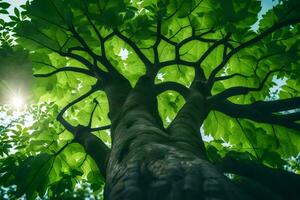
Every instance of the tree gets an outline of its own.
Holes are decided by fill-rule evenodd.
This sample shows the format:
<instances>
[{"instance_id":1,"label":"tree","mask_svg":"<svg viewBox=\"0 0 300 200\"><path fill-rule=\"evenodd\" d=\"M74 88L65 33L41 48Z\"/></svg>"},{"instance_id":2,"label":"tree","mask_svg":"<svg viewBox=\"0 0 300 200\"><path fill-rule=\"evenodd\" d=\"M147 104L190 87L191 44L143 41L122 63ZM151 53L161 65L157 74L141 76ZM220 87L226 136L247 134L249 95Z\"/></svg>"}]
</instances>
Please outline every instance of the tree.
<instances>
[{"instance_id":1,"label":"tree","mask_svg":"<svg viewBox=\"0 0 300 200\"><path fill-rule=\"evenodd\" d=\"M235 0L222 1L216 0L160 0L156 1L90 0L34 0L25 4L23 13L16 11L13 25L17 43L29 51L36 83L34 92L40 101L51 101L50 110L60 124L53 122L53 118L40 125L42 129L33 134L35 142L42 146L49 141L54 141L56 152L51 154L48 149L42 147L28 158L23 159L16 168L18 173L14 177L32 177L16 183L18 194L26 193L27 197L43 196L47 190L60 176L58 172L63 162L71 164L71 178L85 174L81 163L85 163L84 150L90 159L90 176L105 180L104 198L109 200L128 199L297 199L300 182L299 175L283 170L288 166L294 166L293 172L299 172L299 166L290 163L299 153L300 109L299 84L299 61L300 5L298 1L282 1L260 19L258 31L254 31L252 26L257 20L261 2L254 0L239 1ZM210 135L215 139L204 144L205 135ZM283 86L278 86L274 94L270 93L280 81ZM97 166L102 175L93 175ZM223 173L230 173L229 179ZM111 139L111 147L106 143ZM101 188L98 183L95 190ZM59 131L63 136L56 136ZM56 159L63 153L63 158Z\"/></svg>"}]
</instances>

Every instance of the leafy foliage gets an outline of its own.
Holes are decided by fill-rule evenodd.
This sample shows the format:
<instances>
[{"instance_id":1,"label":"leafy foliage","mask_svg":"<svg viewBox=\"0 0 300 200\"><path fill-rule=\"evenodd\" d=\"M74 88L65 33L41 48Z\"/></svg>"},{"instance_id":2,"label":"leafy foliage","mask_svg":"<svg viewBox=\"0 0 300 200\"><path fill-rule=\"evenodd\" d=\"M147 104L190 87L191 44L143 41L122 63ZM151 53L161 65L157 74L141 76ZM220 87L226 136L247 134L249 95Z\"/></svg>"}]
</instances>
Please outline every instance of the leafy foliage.
<instances>
[{"instance_id":1,"label":"leafy foliage","mask_svg":"<svg viewBox=\"0 0 300 200\"><path fill-rule=\"evenodd\" d=\"M111 123L111 103L103 85L109 75L117 72L125 77L133 88L141 76L145 74L152 76L156 86L162 85L163 90L157 95L159 113L165 128L171 124L188 99L182 90L198 91L206 98L208 111L201 128L203 139L208 135L214 139L206 143L206 153L212 162L219 162L224 158L234 158L238 160L256 161L271 168L284 169L299 173L300 132L299 117L300 64L299 59L300 5L298 0L282 1L262 16L257 31L252 28L258 20L258 14L261 8L259 1L253 0L189 0L143 0L85 0L34 0L28 2L19 9L15 9L10 22L0 21L0 39L2 48L24 48L32 65L33 74L37 77L32 93L37 104L29 108L22 115L7 121L3 119L0 131L1 142L0 149L0 183L5 186L16 185L16 198L26 194L27 199L33 199L38 196L48 198L76 198L70 193L79 181L86 188L75 194L83 196L90 188L97 197L103 189L104 179L94 158L86 152L86 147L77 141L77 128L84 127L105 144L109 146L111 142L110 131L103 128ZM0 1L0 13L7 14L8 3ZM1 111L6 118L14 114L3 107ZM26 126L26 119L32 116L32 124ZM171 88L163 87L172 82Z\"/></svg>"},{"instance_id":2,"label":"leafy foliage","mask_svg":"<svg viewBox=\"0 0 300 200\"><path fill-rule=\"evenodd\" d=\"M92 159L85 152L79 144L71 143L73 138L72 134L63 129L59 123L53 122L53 118L57 115L58 109L54 103L42 103L44 104L34 105L22 112L12 111L14 109L6 106L1 107L1 161L1 174L0 181L2 186L8 187L15 184L17 187L16 193L12 193L10 198L20 197L25 193L28 198L35 198L38 194L42 197L53 199L61 198L72 199L76 199L86 195L99 195L100 190L103 186L103 181L97 167ZM71 192L76 185L78 192ZM6 198L7 192L4 192L2 198Z\"/></svg>"}]
</instances>

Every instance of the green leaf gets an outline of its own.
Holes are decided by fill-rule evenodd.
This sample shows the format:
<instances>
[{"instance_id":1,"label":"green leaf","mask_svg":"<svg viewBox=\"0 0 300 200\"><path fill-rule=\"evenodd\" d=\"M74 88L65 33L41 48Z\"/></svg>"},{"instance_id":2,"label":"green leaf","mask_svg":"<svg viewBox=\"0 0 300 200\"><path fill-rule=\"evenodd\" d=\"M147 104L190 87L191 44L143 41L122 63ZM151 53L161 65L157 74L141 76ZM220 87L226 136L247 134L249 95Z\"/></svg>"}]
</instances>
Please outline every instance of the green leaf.
<instances>
[{"instance_id":1,"label":"green leaf","mask_svg":"<svg viewBox=\"0 0 300 200\"><path fill-rule=\"evenodd\" d=\"M187 1L181 0L183 1L177 1L179 7L178 8L177 14L179 18L181 18L185 17L189 14L193 7L194 2L193 0Z\"/></svg>"},{"instance_id":2,"label":"green leaf","mask_svg":"<svg viewBox=\"0 0 300 200\"><path fill-rule=\"evenodd\" d=\"M263 162L266 164L276 168L283 168L283 166L287 164L286 161L285 161L281 158L280 154L266 150L263 154L262 157Z\"/></svg>"},{"instance_id":3,"label":"green leaf","mask_svg":"<svg viewBox=\"0 0 300 200\"><path fill-rule=\"evenodd\" d=\"M48 183L45 181L45 177L47 177L50 170L51 170L53 161L53 156L43 153L33 157L29 157L21 163L16 174L17 194L19 196L23 195L25 192L28 199L33 199L36 195L36 193L39 187L43 187L43 186Z\"/></svg>"},{"instance_id":4,"label":"green leaf","mask_svg":"<svg viewBox=\"0 0 300 200\"><path fill-rule=\"evenodd\" d=\"M18 9L16 8L14 8L14 12L18 19L19 17L20 19L20 13Z\"/></svg>"},{"instance_id":5,"label":"green leaf","mask_svg":"<svg viewBox=\"0 0 300 200\"><path fill-rule=\"evenodd\" d=\"M6 10L0 10L0 13L3 14L8 14L10 13Z\"/></svg>"},{"instance_id":6,"label":"green leaf","mask_svg":"<svg viewBox=\"0 0 300 200\"><path fill-rule=\"evenodd\" d=\"M6 2L0 2L0 8L5 9L9 8L10 6L10 4Z\"/></svg>"}]
</instances>

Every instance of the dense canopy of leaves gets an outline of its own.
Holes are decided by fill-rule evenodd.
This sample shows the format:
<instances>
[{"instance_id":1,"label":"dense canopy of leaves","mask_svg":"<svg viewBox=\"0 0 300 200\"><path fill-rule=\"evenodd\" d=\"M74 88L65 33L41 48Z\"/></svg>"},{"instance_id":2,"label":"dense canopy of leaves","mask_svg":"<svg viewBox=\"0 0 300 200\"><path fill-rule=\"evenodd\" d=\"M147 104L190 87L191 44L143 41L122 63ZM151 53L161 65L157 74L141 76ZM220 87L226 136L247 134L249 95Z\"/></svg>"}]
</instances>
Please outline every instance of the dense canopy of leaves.
<instances>
[{"instance_id":1,"label":"dense canopy of leaves","mask_svg":"<svg viewBox=\"0 0 300 200\"><path fill-rule=\"evenodd\" d=\"M97 197L101 193L104 181L94 160L85 152L84 147L74 141L74 136L65 124L75 127L80 125L89 127L97 137L109 146L111 141L109 129L109 104L105 91L94 91L94 85L100 84L106 74L112 71L118 71L134 86L141 75L154 76L158 91L158 110L165 127L169 125L185 102L185 90L194 84L206 85L202 90L210 104L210 111L201 128L208 155L212 162L221 162L224 157L257 162L272 168L284 169L299 173L300 131L300 58L300 14L300 5L298 0L282 1L263 16L256 31L253 26L258 20L261 2L254 0L156 0L130 0L33 0L26 3L20 10L16 9L10 22L0 21L2 51L20 52L20 47L24 48L31 64L33 73L36 78L32 91L36 105L29 108L18 118L5 107L1 107L0 139L0 185L6 186L17 185L16 193L11 195L21 196L25 193L28 200L36 197L59 198L55 195L68 195L65 189L72 190L79 183L87 183ZM0 12L5 14L9 4L0 1ZM15 34L14 37L9 36L12 30ZM55 120L58 115L61 122ZM26 124L29 117L31 122Z\"/></svg>"}]
</instances>

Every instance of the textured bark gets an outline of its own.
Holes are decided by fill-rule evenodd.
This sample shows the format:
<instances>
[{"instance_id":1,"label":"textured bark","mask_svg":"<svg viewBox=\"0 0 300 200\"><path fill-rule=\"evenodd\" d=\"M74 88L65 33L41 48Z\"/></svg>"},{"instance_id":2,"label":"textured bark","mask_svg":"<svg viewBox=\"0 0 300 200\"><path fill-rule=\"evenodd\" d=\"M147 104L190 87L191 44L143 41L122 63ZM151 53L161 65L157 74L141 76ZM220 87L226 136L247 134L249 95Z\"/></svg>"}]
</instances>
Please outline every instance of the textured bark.
<instances>
[{"instance_id":1,"label":"textured bark","mask_svg":"<svg viewBox=\"0 0 300 200\"><path fill-rule=\"evenodd\" d=\"M124 103L128 95L131 90L132 89L128 80L124 78L121 74L115 73L114 73L104 79L104 90L107 95L109 104L110 111L109 116L112 122L114 121Z\"/></svg>"},{"instance_id":2,"label":"textured bark","mask_svg":"<svg viewBox=\"0 0 300 200\"><path fill-rule=\"evenodd\" d=\"M106 184L105 198L109 200L115 200L120 199L125 200L135 200L150 199L148 200L189 199L193 200L200 199L251 199L244 195L226 178L212 165L207 161L202 159L190 152L175 146L158 142L149 141L148 144L141 144L135 146L133 141L126 151L126 155L120 155L119 160L113 159L110 160L107 173Z\"/></svg>"},{"instance_id":3,"label":"textured bark","mask_svg":"<svg viewBox=\"0 0 300 200\"><path fill-rule=\"evenodd\" d=\"M251 199L245 195L228 179L214 166L207 161L204 151L203 144L198 135L194 133L196 127L200 126L198 119L190 122L190 118L197 117L187 112L192 109L201 110L206 106L193 106L193 102L203 98L198 94L193 94L187 104L182 108L173 124L166 131L163 127L157 109L156 97L150 82L147 78L142 78L128 96L112 126L113 142L109 160L106 171L106 178L105 199L110 200L146 200L191 199ZM191 138L186 140L182 138ZM201 115L199 119L201 121Z\"/></svg>"}]
</instances>

